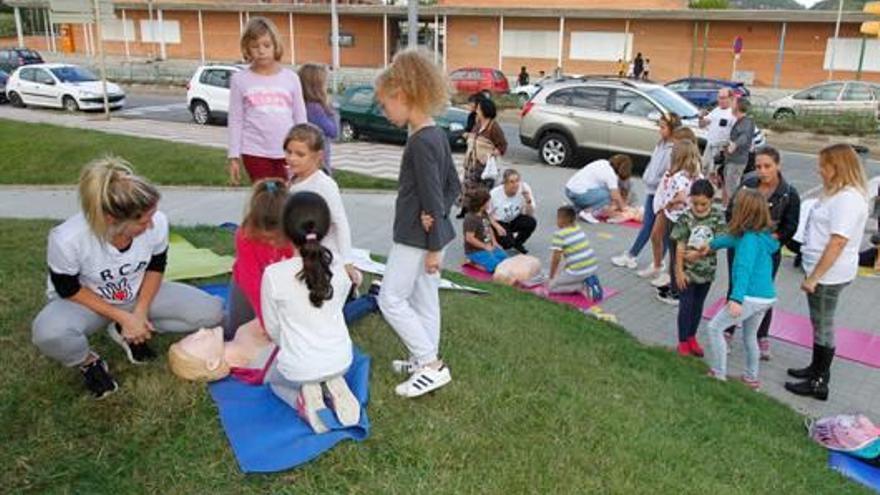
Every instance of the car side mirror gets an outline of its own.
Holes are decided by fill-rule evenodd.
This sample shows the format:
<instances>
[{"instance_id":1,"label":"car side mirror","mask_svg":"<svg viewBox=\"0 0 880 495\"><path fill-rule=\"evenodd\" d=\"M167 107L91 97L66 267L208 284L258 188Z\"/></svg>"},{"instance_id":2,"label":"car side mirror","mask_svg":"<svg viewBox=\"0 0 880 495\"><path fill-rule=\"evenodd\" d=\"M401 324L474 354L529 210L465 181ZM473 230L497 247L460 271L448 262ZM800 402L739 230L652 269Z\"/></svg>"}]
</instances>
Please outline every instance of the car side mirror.
<instances>
[{"instance_id":1,"label":"car side mirror","mask_svg":"<svg viewBox=\"0 0 880 495\"><path fill-rule=\"evenodd\" d=\"M647 116L648 119L655 122L659 122L662 116L660 112L655 110L655 111L650 112Z\"/></svg>"}]
</instances>

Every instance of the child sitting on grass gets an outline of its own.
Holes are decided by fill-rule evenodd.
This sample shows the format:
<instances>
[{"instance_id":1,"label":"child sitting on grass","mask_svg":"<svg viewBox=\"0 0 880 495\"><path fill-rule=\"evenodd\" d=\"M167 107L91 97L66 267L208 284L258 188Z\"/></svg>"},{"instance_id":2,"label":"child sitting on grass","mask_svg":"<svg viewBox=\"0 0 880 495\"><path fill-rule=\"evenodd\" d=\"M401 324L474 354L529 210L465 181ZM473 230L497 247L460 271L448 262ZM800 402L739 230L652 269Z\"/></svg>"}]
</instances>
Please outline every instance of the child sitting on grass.
<instances>
[{"instance_id":1,"label":"child sitting on grass","mask_svg":"<svg viewBox=\"0 0 880 495\"><path fill-rule=\"evenodd\" d=\"M463 223L465 255L470 262L490 273L494 273L496 267L508 257L504 250L499 246L492 227L488 211L491 198L489 192L482 188L477 190L468 198L467 213Z\"/></svg>"},{"instance_id":2,"label":"child sitting on grass","mask_svg":"<svg viewBox=\"0 0 880 495\"><path fill-rule=\"evenodd\" d=\"M671 238L675 243L675 282L680 292L680 303L678 309L678 353L683 356L693 355L701 358L704 354L695 337L699 326L704 304L716 272L717 256L713 254L706 257L701 257L699 251L725 230L724 215L720 208L712 203L715 191L710 181L706 179L699 179L693 183L690 189L690 209L682 215L671 231Z\"/></svg>"},{"instance_id":3,"label":"child sitting on grass","mask_svg":"<svg viewBox=\"0 0 880 495\"><path fill-rule=\"evenodd\" d=\"M598 268L598 261L585 233L576 222L577 214L574 208L570 206L562 206L557 211L557 225L559 229L554 233L552 241L552 256L548 292L553 293L581 292L589 299L601 299L601 286L595 274ZM564 258L564 265L560 270L560 263Z\"/></svg>"}]
</instances>

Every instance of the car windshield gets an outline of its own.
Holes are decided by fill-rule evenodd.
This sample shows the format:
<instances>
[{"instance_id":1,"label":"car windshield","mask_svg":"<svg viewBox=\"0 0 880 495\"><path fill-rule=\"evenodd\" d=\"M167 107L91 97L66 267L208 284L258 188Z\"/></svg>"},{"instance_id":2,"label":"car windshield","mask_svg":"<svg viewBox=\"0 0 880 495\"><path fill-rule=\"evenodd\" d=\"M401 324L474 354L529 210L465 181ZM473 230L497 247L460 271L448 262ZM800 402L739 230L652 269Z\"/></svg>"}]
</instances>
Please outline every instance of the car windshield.
<instances>
[{"instance_id":1,"label":"car windshield","mask_svg":"<svg viewBox=\"0 0 880 495\"><path fill-rule=\"evenodd\" d=\"M74 66L66 66L51 69L51 72L63 83L70 83L96 81L98 80L96 76L86 69Z\"/></svg>"},{"instance_id":2,"label":"car windshield","mask_svg":"<svg viewBox=\"0 0 880 495\"><path fill-rule=\"evenodd\" d=\"M658 87L646 90L646 92L649 96L662 105L667 111L677 113L682 119L689 119L698 117L699 111L696 107L676 93L665 87Z\"/></svg>"}]
</instances>

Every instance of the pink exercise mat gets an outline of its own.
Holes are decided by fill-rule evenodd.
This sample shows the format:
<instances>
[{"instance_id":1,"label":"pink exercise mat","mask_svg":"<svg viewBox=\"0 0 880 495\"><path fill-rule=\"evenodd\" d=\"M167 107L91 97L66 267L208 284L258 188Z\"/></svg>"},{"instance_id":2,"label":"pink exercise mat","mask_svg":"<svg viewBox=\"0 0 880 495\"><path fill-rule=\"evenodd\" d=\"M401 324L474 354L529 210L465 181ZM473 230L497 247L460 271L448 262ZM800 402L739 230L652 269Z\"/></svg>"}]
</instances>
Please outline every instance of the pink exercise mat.
<instances>
[{"instance_id":1,"label":"pink exercise mat","mask_svg":"<svg viewBox=\"0 0 880 495\"><path fill-rule=\"evenodd\" d=\"M839 327L835 328L836 356L863 364L880 369L880 336L861 330ZM770 332L772 337L807 348L812 348L813 342L813 330L809 317L795 314L774 308ZM725 298L720 298L703 312L703 318L710 319L725 307Z\"/></svg>"},{"instance_id":2,"label":"pink exercise mat","mask_svg":"<svg viewBox=\"0 0 880 495\"><path fill-rule=\"evenodd\" d=\"M582 310L586 310L616 295L619 291L611 288L603 287L604 291L604 297L603 301L593 301L585 297L579 293L563 293L549 294L543 284L529 287L518 284L516 287L522 291L531 293L539 297L570 306ZM481 282L492 282L492 275L485 271L476 267L470 263L466 263L461 266L461 273L468 277Z\"/></svg>"}]
</instances>

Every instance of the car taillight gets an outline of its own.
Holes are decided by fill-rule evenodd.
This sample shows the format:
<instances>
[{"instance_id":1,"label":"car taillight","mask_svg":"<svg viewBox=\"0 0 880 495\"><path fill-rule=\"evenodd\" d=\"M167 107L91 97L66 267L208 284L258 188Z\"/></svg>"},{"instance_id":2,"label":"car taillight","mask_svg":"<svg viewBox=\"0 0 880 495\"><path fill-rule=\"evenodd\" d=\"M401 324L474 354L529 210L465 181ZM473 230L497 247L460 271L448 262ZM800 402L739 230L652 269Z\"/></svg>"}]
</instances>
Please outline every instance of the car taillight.
<instances>
[{"instance_id":1,"label":"car taillight","mask_svg":"<svg viewBox=\"0 0 880 495\"><path fill-rule=\"evenodd\" d=\"M520 117L525 117L535 105L535 103L531 101L527 101L524 105L521 111Z\"/></svg>"}]
</instances>

